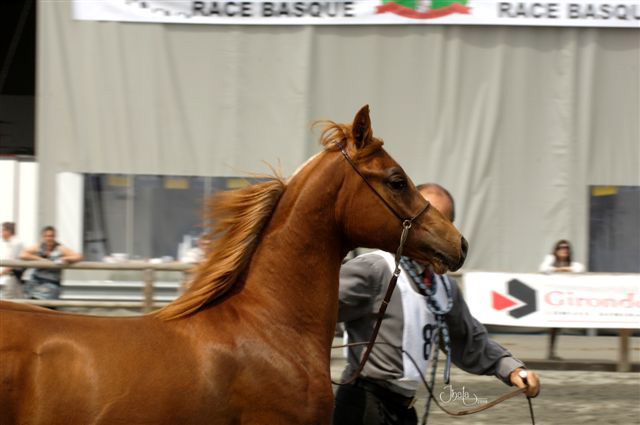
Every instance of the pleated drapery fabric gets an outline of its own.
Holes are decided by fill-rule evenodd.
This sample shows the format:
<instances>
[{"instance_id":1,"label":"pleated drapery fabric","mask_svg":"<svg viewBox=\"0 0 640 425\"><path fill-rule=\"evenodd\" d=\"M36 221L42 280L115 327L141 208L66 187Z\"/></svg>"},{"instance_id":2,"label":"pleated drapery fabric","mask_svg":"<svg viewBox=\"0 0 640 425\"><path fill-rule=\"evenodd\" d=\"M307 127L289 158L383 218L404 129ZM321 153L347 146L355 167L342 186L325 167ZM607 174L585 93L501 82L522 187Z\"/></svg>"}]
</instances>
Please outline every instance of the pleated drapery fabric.
<instances>
[{"instance_id":1,"label":"pleated drapery fabric","mask_svg":"<svg viewBox=\"0 0 640 425\"><path fill-rule=\"evenodd\" d=\"M349 123L360 106L370 103L374 132L417 184L433 180L448 188L457 200L457 224L471 244L466 269L533 271L556 239L571 239L578 262L587 262L589 185L640 185L640 31L632 29L460 26L228 26L73 21L69 2L38 2L37 91L37 157L40 164L41 222L53 223L51 203L55 203L55 174L60 172L227 176L270 171L262 160L280 167L288 175L320 148L310 126L314 120L326 118Z\"/></svg>"}]
</instances>

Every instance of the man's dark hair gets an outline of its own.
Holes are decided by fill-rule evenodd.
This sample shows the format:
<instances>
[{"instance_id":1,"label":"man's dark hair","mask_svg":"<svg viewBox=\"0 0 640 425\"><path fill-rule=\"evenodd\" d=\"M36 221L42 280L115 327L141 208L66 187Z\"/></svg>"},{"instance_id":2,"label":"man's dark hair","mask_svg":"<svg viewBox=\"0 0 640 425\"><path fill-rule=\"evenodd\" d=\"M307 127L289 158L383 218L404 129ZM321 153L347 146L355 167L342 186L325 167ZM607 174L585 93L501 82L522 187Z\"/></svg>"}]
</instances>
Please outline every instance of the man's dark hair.
<instances>
[{"instance_id":1,"label":"man's dark hair","mask_svg":"<svg viewBox=\"0 0 640 425\"><path fill-rule=\"evenodd\" d=\"M439 191L448 197L450 201L451 205L451 214L450 219L453 223L455 219L455 203L454 199L448 190L436 183L425 183L417 186L418 191L421 191L429 189L433 189Z\"/></svg>"},{"instance_id":2,"label":"man's dark hair","mask_svg":"<svg viewBox=\"0 0 640 425\"><path fill-rule=\"evenodd\" d=\"M41 234L42 234L48 231L54 231L52 232L56 233L56 230L54 226L49 225L47 226L46 226L42 229Z\"/></svg>"},{"instance_id":3,"label":"man's dark hair","mask_svg":"<svg viewBox=\"0 0 640 425\"><path fill-rule=\"evenodd\" d=\"M15 223L13 222L3 222L2 225L2 229L7 231L11 233L11 235L15 235Z\"/></svg>"}]
</instances>

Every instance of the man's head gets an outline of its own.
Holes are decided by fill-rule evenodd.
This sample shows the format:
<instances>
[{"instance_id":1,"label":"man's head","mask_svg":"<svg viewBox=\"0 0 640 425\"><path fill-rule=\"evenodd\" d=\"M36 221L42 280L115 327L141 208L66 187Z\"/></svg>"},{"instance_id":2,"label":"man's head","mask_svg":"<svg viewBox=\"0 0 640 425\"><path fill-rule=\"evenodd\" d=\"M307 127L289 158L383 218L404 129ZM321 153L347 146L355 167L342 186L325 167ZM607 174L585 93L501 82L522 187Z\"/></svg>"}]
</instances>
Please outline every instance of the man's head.
<instances>
[{"instance_id":1,"label":"man's head","mask_svg":"<svg viewBox=\"0 0 640 425\"><path fill-rule=\"evenodd\" d=\"M42 229L42 230L41 234L43 242L48 245L53 245L55 241L56 233L56 229L52 226L47 226Z\"/></svg>"},{"instance_id":2,"label":"man's head","mask_svg":"<svg viewBox=\"0 0 640 425\"><path fill-rule=\"evenodd\" d=\"M425 183L417 186L417 188L423 197L429 201L435 208L452 222L455 220L455 205L454 200L450 193L443 187L435 183Z\"/></svg>"},{"instance_id":3,"label":"man's head","mask_svg":"<svg viewBox=\"0 0 640 425\"><path fill-rule=\"evenodd\" d=\"M3 222L2 225L2 239L6 241L10 239L14 234L15 236L15 223L11 222Z\"/></svg>"}]
</instances>

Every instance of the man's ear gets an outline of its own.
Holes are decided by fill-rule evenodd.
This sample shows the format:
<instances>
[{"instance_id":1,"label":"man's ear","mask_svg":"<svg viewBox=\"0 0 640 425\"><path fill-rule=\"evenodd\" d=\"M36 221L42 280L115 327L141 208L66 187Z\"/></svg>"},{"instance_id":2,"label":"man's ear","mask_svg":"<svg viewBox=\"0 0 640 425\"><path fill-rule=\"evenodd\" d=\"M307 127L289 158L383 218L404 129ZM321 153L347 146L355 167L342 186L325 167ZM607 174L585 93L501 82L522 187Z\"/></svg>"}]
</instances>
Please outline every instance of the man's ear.
<instances>
[{"instance_id":1,"label":"man's ear","mask_svg":"<svg viewBox=\"0 0 640 425\"><path fill-rule=\"evenodd\" d=\"M372 139L372 134L371 123L369 115L369 105L365 105L357 112L352 125L352 134L356 150L359 150L370 143Z\"/></svg>"}]
</instances>

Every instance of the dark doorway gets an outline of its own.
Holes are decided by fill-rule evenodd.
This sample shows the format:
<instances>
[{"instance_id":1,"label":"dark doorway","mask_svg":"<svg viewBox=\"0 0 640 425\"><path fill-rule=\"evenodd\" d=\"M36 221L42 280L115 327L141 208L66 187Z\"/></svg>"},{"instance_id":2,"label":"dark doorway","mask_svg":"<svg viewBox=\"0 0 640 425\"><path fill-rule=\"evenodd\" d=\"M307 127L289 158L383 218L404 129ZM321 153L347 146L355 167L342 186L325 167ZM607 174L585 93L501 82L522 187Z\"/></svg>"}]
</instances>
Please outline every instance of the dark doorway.
<instances>
[{"instance_id":1,"label":"dark doorway","mask_svg":"<svg viewBox=\"0 0 640 425\"><path fill-rule=\"evenodd\" d=\"M32 156L35 152L34 134L35 84L36 4L35 0L28 0L20 1L10 0L0 2L0 155L7 156Z\"/></svg>"},{"instance_id":2,"label":"dark doorway","mask_svg":"<svg viewBox=\"0 0 640 425\"><path fill-rule=\"evenodd\" d=\"M626 272L635 273L640 272L640 186L590 186L589 234L589 272Z\"/></svg>"}]
</instances>

